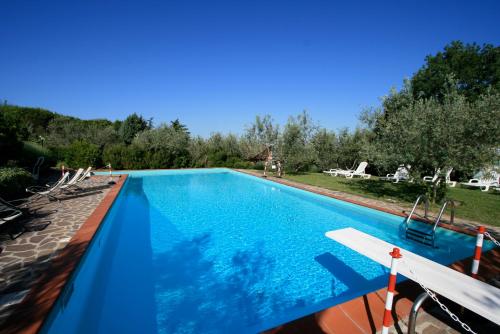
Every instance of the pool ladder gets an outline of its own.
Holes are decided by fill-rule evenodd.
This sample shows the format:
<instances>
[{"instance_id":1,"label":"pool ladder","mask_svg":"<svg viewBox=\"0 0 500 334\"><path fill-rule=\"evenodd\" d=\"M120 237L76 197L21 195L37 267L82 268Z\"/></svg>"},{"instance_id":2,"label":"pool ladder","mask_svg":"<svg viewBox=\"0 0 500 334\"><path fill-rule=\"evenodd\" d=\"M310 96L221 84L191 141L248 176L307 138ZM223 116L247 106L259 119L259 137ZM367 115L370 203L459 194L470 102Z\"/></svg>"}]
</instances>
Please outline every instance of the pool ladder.
<instances>
[{"instance_id":1,"label":"pool ladder","mask_svg":"<svg viewBox=\"0 0 500 334\"><path fill-rule=\"evenodd\" d=\"M455 204L453 200L447 200L444 202L434 223L432 229L428 230L425 230L411 227L411 219L414 214L417 207L421 201L424 201L424 214L423 218L427 220L429 219L428 211L429 209L429 201L425 195L420 195L417 199L410 213L404 222L406 239L413 240L429 246L436 247L435 242L435 233L437 228L448 205L451 205L450 224L453 224L454 218Z\"/></svg>"}]
</instances>

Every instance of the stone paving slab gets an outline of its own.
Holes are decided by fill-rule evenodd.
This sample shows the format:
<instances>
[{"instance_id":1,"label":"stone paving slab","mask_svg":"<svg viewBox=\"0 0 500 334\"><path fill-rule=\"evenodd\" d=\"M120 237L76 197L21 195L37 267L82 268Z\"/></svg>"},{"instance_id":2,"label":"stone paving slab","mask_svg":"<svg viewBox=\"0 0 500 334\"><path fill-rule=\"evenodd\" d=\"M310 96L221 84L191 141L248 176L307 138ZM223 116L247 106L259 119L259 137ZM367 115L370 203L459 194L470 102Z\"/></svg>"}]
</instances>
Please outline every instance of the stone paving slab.
<instances>
[{"instance_id":1,"label":"stone paving slab","mask_svg":"<svg viewBox=\"0 0 500 334\"><path fill-rule=\"evenodd\" d=\"M111 186L107 184L110 178L97 176L93 176L82 183L82 190L58 195L60 202L42 199L29 207L36 210L34 216L25 224L29 229L12 241L6 231L0 232L0 240L3 250L0 256L0 326L11 312L11 306L15 306L15 301L23 297L40 275L49 265L51 260L64 248L108 192Z\"/></svg>"}]
</instances>

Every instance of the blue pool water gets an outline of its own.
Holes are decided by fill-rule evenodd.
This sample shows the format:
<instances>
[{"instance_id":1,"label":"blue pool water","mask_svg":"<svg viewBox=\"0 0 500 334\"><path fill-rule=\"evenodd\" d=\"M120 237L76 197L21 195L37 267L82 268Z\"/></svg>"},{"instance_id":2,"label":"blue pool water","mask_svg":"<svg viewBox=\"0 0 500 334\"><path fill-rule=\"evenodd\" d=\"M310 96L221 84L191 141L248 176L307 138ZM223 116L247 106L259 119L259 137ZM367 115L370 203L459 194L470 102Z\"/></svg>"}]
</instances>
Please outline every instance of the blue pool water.
<instances>
[{"instance_id":1,"label":"blue pool water","mask_svg":"<svg viewBox=\"0 0 500 334\"><path fill-rule=\"evenodd\" d=\"M438 250L407 241L401 237L400 228L403 218L303 191L224 169L213 170L132 172L119 196L93 240L89 250L57 303L44 327L45 333L252 333L264 330L385 286L388 271L380 265L325 237L325 232L346 227L352 227L444 264L472 255L474 246L474 238L440 229L438 233Z\"/></svg>"}]
</instances>

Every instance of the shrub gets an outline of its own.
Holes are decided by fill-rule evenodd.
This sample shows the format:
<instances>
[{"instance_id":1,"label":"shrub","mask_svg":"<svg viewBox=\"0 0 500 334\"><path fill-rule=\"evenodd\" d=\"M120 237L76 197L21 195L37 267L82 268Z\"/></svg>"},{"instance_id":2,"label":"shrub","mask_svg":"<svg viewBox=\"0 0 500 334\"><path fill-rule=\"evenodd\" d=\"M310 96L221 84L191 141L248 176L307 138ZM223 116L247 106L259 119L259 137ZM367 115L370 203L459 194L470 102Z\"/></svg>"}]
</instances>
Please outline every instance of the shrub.
<instances>
[{"instance_id":1,"label":"shrub","mask_svg":"<svg viewBox=\"0 0 500 334\"><path fill-rule=\"evenodd\" d=\"M66 154L66 161L70 167L75 168L91 166L96 167L100 166L100 160L101 154L100 150L98 146L87 142L87 141L82 140L73 142L69 147Z\"/></svg>"},{"instance_id":2,"label":"shrub","mask_svg":"<svg viewBox=\"0 0 500 334\"><path fill-rule=\"evenodd\" d=\"M255 163L253 167L253 169L260 170L264 170L264 162L260 161L259 161Z\"/></svg>"},{"instance_id":3,"label":"shrub","mask_svg":"<svg viewBox=\"0 0 500 334\"><path fill-rule=\"evenodd\" d=\"M123 159L124 152L127 148L125 145L121 144L117 144L113 145L108 145L104 148L102 157L103 163L103 164L107 164L110 163L113 169L122 169L124 168Z\"/></svg>"},{"instance_id":4,"label":"shrub","mask_svg":"<svg viewBox=\"0 0 500 334\"><path fill-rule=\"evenodd\" d=\"M41 170L48 170L50 167L55 165L57 161L54 157L53 152L47 148L40 145L36 143L32 142L25 141L24 146L22 152L22 158L20 161L21 166L28 168L32 168L37 161L39 157L44 156L44 162L42 165Z\"/></svg>"},{"instance_id":5,"label":"shrub","mask_svg":"<svg viewBox=\"0 0 500 334\"><path fill-rule=\"evenodd\" d=\"M9 199L17 198L26 196L25 188L33 184L33 180L31 174L22 168L15 167L13 168L0 168L0 196L4 198Z\"/></svg>"},{"instance_id":6,"label":"shrub","mask_svg":"<svg viewBox=\"0 0 500 334\"><path fill-rule=\"evenodd\" d=\"M149 167L144 163L145 152L141 149L134 145L131 145L124 148L122 155L122 164L124 169L143 169Z\"/></svg>"}]
</instances>

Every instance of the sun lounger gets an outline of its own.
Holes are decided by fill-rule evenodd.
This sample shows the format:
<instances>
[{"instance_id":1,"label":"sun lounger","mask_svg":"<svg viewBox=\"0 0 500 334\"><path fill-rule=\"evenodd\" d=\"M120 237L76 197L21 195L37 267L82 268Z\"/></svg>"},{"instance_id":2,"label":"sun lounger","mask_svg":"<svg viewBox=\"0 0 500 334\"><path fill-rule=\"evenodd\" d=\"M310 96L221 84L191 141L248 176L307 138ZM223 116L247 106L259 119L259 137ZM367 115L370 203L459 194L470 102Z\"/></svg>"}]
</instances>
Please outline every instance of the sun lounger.
<instances>
[{"instance_id":1,"label":"sun lounger","mask_svg":"<svg viewBox=\"0 0 500 334\"><path fill-rule=\"evenodd\" d=\"M5 200L0 197L0 227L2 227L15 222L21 222L22 217L31 214L29 209L26 205L26 199L21 199L10 201ZM27 229L23 226L20 233L15 236L10 229L8 233L12 239L15 239L19 234L24 232ZM21 204L14 204L16 203L23 203Z\"/></svg>"},{"instance_id":2,"label":"sun lounger","mask_svg":"<svg viewBox=\"0 0 500 334\"><path fill-rule=\"evenodd\" d=\"M441 170L442 169L438 168L435 173L434 176L424 176L423 179L424 182L435 183L435 182L439 183L440 182L439 178L442 174L441 175ZM450 187L455 187L457 182L455 181L451 181L450 177L451 173L453 170L453 168L449 168L446 170L445 177L445 181L447 185L450 185Z\"/></svg>"},{"instance_id":3,"label":"sun lounger","mask_svg":"<svg viewBox=\"0 0 500 334\"><path fill-rule=\"evenodd\" d=\"M445 176L445 180L446 184L450 185L450 187L455 187L457 183L457 181L451 181L451 179L450 177L453 170L453 168L452 167L447 169Z\"/></svg>"},{"instance_id":4,"label":"sun lounger","mask_svg":"<svg viewBox=\"0 0 500 334\"><path fill-rule=\"evenodd\" d=\"M39 220L36 225L28 224L31 217L35 215L37 210L28 207L28 200L26 198L8 201L0 198L0 227L6 227L8 224L8 233L11 239L14 239L23 233L28 231L39 230L40 228L44 228L52 222L49 220L41 222ZM13 224L17 224L15 229ZM22 204L15 204L20 203Z\"/></svg>"},{"instance_id":5,"label":"sun lounger","mask_svg":"<svg viewBox=\"0 0 500 334\"><path fill-rule=\"evenodd\" d=\"M91 176L92 172L92 168L90 165L81 176L80 179L77 180L77 183L84 181L85 179Z\"/></svg>"},{"instance_id":6,"label":"sun lounger","mask_svg":"<svg viewBox=\"0 0 500 334\"><path fill-rule=\"evenodd\" d=\"M424 176L423 179L424 182L433 183L437 182L437 181L439 178L441 170L439 167L435 172L434 176Z\"/></svg>"},{"instance_id":7,"label":"sun lounger","mask_svg":"<svg viewBox=\"0 0 500 334\"><path fill-rule=\"evenodd\" d=\"M483 176L482 178L476 179L471 179L467 182L462 182L461 185L467 187L480 188L481 191L486 192L488 191L490 187L499 187L498 177L488 176Z\"/></svg>"},{"instance_id":8,"label":"sun lounger","mask_svg":"<svg viewBox=\"0 0 500 334\"><path fill-rule=\"evenodd\" d=\"M60 188L62 190L67 190L74 186L81 178L84 171L83 168L79 168L77 171L69 181L61 185Z\"/></svg>"},{"instance_id":9,"label":"sun lounger","mask_svg":"<svg viewBox=\"0 0 500 334\"><path fill-rule=\"evenodd\" d=\"M336 174L337 172L341 170L342 169L329 169L331 170L327 170L323 171L324 174L332 176Z\"/></svg>"},{"instance_id":10,"label":"sun lounger","mask_svg":"<svg viewBox=\"0 0 500 334\"><path fill-rule=\"evenodd\" d=\"M396 183L404 181L412 181L409 172L410 166L400 165L394 174L388 174L384 177L380 178L380 180L389 181Z\"/></svg>"},{"instance_id":11,"label":"sun lounger","mask_svg":"<svg viewBox=\"0 0 500 334\"><path fill-rule=\"evenodd\" d=\"M26 192L33 194L29 200L32 202L41 198L45 197L49 199L53 199L58 200L54 195L61 190L60 188L67 180L69 176L69 172L66 172L56 183L50 186L41 187L39 186L35 186L26 188Z\"/></svg>"},{"instance_id":12,"label":"sun lounger","mask_svg":"<svg viewBox=\"0 0 500 334\"><path fill-rule=\"evenodd\" d=\"M361 162L357 169L354 171L342 171L337 173L337 175L346 177L347 178L352 178L356 176L358 176L367 179L371 177L371 174L366 174L365 171L368 164L367 162Z\"/></svg>"}]
</instances>

